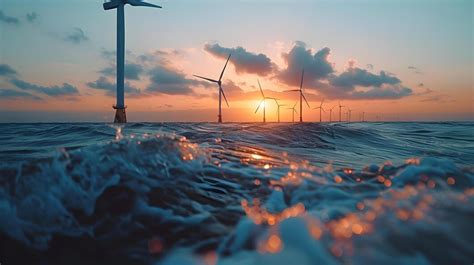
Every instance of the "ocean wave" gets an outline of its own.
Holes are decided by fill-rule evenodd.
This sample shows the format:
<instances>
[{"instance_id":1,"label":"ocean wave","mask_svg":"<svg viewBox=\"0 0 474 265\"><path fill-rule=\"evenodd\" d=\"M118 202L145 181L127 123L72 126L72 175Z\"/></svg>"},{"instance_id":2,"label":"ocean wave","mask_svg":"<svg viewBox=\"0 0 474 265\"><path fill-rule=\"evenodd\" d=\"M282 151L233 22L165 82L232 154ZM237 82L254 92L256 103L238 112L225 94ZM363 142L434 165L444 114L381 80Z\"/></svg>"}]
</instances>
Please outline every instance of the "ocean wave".
<instances>
[{"instance_id":1,"label":"ocean wave","mask_svg":"<svg viewBox=\"0 0 474 265\"><path fill-rule=\"evenodd\" d=\"M0 255L4 262L30 264L92 263L149 264L156 262L167 264L202 264L210 260L222 264L425 264L468 263L472 261L474 250L469 242L474 233L469 224L474 213L473 200L474 169L442 157L413 158L398 164L386 163L370 163L358 168L351 166L341 167L316 157L332 150L341 152L341 139L356 142L376 142L388 136L369 129L311 125L289 126L240 124L223 126L217 133L213 124L177 124L170 125L138 124L125 127L99 127L109 137L114 134L115 140L77 147L61 148L45 158L0 164L0 206L3 217L0 221L2 246ZM308 135L297 137L298 130L306 130ZM307 142L314 143L304 150ZM59 127L52 131L63 133ZM303 149L303 155L296 154Z\"/></svg>"}]
</instances>

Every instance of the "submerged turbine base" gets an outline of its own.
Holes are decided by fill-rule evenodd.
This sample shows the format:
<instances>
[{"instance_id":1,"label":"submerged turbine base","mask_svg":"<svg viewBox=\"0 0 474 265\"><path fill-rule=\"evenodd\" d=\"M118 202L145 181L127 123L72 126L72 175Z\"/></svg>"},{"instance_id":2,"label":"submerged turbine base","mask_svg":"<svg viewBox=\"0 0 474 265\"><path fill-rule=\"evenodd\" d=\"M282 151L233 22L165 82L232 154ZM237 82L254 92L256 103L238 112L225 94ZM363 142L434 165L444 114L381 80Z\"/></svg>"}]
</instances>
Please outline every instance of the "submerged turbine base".
<instances>
[{"instance_id":1,"label":"submerged turbine base","mask_svg":"<svg viewBox=\"0 0 474 265\"><path fill-rule=\"evenodd\" d=\"M114 106L113 107L116 111L114 122L115 123L127 123L126 113L125 109L127 108L125 107L121 108Z\"/></svg>"}]
</instances>

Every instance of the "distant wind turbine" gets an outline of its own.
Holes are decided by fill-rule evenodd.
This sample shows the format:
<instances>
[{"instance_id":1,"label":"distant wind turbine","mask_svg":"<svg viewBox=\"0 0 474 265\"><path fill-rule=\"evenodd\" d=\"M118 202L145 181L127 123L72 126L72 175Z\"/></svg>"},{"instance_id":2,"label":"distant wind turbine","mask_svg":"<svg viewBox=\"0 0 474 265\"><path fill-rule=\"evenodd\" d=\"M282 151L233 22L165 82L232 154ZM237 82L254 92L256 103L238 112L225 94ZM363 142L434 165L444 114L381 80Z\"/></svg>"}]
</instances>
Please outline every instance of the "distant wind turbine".
<instances>
[{"instance_id":1,"label":"distant wind turbine","mask_svg":"<svg viewBox=\"0 0 474 265\"><path fill-rule=\"evenodd\" d=\"M333 106L333 107L329 109L330 113L330 122L332 122L332 110L337 106Z\"/></svg>"},{"instance_id":2,"label":"distant wind turbine","mask_svg":"<svg viewBox=\"0 0 474 265\"><path fill-rule=\"evenodd\" d=\"M342 108L346 106L341 105L340 101L339 103L339 122L342 122L341 115Z\"/></svg>"},{"instance_id":3,"label":"distant wind turbine","mask_svg":"<svg viewBox=\"0 0 474 265\"><path fill-rule=\"evenodd\" d=\"M296 111L296 107L297 103L296 101L294 105L292 108L286 108L292 110L292 120L293 124L295 122L294 115L294 114L299 112Z\"/></svg>"},{"instance_id":4,"label":"distant wind turbine","mask_svg":"<svg viewBox=\"0 0 474 265\"><path fill-rule=\"evenodd\" d=\"M275 101L277 106L277 110L278 122L280 122L280 107L285 106L287 105L283 104L279 104L278 99L274 98Z\"/></svg>"},{"instance_id":5,"label":"distant wind turbine","mask_svg":"<svg viewBox=\"0 0 474 265\"><path fill-rule=\"evenodd\" d=\"M223 96L227 106L229 107L229 105L223 90L222 87L222 81L221 81L227 65L231 56L231 54L229 54L229 55L222 71L218 80L216 80L209 78L204 77L196 75L194 75L195 77L203 79L217 84L219 89L219 99L218 112L219 110L218 117L218 122L221 123L222 123L222 107L221 109L222 103L222 96Z\"/></svg>"},{"instance_id":6,"label":"distant wind turbine","mask_svg":"<svg viewBox=\"0 0 474 265\"><path fill-rule=\"evenodd\" d=\"M304 70L303 68L302 73L300 87L300 89L292 90L287 90L284 92L299 92L300 94L300 122L303 122L302 112L303 108L302 107L302 103L303 99L304 99L308 107L309 108L310 108L309 104L305 96L304 96L302 88L303 88Z\"/></svg>"},{"instance_id":7,"label":"distant wind turbine","mask_svg":"<svg viewBox=\"0 0 474 265\"><path fill-rule=\"evenodd\" d=\"M117 10L117 65L116 96L116 103L113 107L116 111L114 123L127 123L125 108L126 109L124 101L124 78L125 56L125 27L124 8L125 4L129 4L133 6L141 6L148 7L161 8L161 6L156 5L144 2L140 0L114 0L103 3L104 10L118 9Z\"/></svg>"},{"instance_id":8,"label":"distant wind turbine","mask_svg":"<svg viewBox=\"0 0 474 265\"><path fill-rule=\"evenodd\" d=\"M362 122L366 121L365 120L365 112L362 112Z\"/></svg>"},{"instance_id":9,"label":"distant wind turbine","mask_svg":"<svg viewBox=\"0 0 474 265\"><path fill-rule=\"evenodd\" d=\"M315 109L320 109L320 121L319 121L321 124L322 120L322 112L326 112L322 106L323 106L324 100L325 99L323 99L318 107L314 108Z\"/></svg>"},{"instance_id":10,"label":"distant wind turbine","mask_svg":"<svg viewBox=\"0 0 474 265\"><path fill-rule=\"evenodd\" d=\"M257 80L262 97L262 99L257 108L255 111L256 114L263 103L263 121L265 124L266 120L266 107L265 100L268 99L274 99L276 98L266 97L265 96L260 83L258 79Z\"/></svg>"},{"instance_id":11,"label":"distant wind turbine","mask_svg":"<svg viewBox=\"0 0 474 265\"><path fill-rule=\"evenodd\" d=\"M348 108L348 122L351 122L351 114L353 110L353 109Z\"/></svg>"}]
</instances>

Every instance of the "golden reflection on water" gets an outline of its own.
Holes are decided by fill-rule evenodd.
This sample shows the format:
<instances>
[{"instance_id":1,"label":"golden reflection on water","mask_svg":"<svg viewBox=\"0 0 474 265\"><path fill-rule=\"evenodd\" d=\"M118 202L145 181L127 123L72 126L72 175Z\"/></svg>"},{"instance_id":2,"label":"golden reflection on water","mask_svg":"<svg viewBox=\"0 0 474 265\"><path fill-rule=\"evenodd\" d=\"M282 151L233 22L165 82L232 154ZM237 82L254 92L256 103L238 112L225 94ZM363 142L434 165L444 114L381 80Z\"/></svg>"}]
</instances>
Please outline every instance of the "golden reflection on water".
<instances>
[{"instance_id":1,"label":"golden reflection on water","mask_svg":"<svg viewBox=\"0 0 474 265\"><path fill-rule=\"evenodd\" d=\"M286 219L297 217L303 218L307 225L308 233L316 240L324 239L329 240L328 249L335 257L340 258L346 255L352 255L354 250L353 238L366 236L375 233L377 220L382 216L386 217L392 215L402 222L419 222L427 218L428 212L436 201L428 190L435 189L439 183L425 175L417 184L408 184L401 188L392 189L393 177L379 175L375 177L375 181L383 185L385 189L380 192L377 198L360 201L355 204L353 212L348 213L339 218L324 222L307 211L303 203L298 203L276 213L267 211L261 204L259 200L254 200L252 204L246 200L241 200L241 205L247 217L258 225L269 225L270 233L258 246L258 251L265 253L276 253L284 250L284 243L278 233L279 224ZM312 174L310 170L301 172L298 170L310 168L308 165L291 163L289 172L278 180L272 179L268 182L273 189L281 190L287 186L299 186L307 179L318 178ZM334 183L353 188L363 181L359 178L354 178L346 183L340 175L331 175ZM466 201L468 196L474 196L474 189L467 189L457 198L461 201ZM454 177L448 177L445 182L449 185L453 185L457 182ZM354 173L353 169L343 169L346 176ZM419 164L419 159L410 159L406 163ZM255 185L262 185L259 179L255 179ZM320 181L321 185L328 184L327 181Z\"/></svg>"}]
</instances>

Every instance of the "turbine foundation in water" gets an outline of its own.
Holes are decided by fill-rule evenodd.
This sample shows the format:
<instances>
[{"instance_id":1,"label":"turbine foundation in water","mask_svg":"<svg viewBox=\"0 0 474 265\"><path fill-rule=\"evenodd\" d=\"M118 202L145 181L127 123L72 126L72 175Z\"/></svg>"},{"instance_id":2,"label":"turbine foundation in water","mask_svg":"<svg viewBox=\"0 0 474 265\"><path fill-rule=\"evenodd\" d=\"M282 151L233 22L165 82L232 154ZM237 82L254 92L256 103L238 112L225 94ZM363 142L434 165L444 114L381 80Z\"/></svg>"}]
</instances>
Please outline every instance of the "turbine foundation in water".
<instances>
[{"instance_id":1,"label":"turbine foundation in water","mask_svg":"<svg viewBox=\"0 0 474 265\"><path fill-rule=\"evenodd\" d=\"M116 106L113 106L113 107L116 111L114 122L115 123L127 123L126 114L126 107L120 108Z\"/></svg>"}]
</instances>

